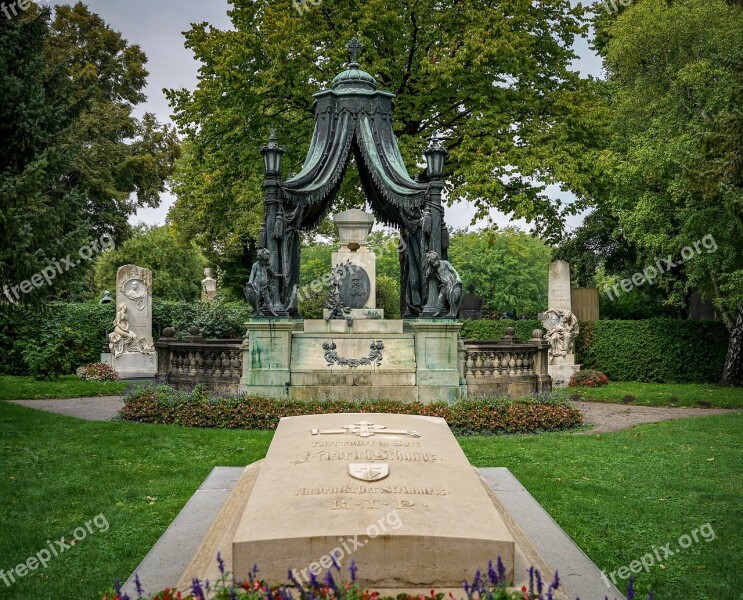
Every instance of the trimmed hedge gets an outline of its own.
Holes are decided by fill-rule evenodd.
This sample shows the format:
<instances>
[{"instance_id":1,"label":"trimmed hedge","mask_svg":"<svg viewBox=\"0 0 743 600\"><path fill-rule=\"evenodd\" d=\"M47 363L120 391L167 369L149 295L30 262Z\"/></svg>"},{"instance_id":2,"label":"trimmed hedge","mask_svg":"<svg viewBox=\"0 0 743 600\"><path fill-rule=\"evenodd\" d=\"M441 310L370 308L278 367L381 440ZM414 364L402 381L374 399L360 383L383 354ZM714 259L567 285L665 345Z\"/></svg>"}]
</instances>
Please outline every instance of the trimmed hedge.
<instances>
[{"instance_id":1,"label":"trimmed hedge","mask_svg":"<svg viewBox=\"0 0 743 600\"><path fill-rule=\"evenodd\" d=\"M75 373L77 367L98 361L106 343L106 334L111 331L115 313L115 303L100 305L96 302L76 303L60 303L49 305L40 310L27 308L13 309L5 307L0 315L0 374L19 375L31 375L46 378ZM153 299L153 335L156 340L165 327L175 327L178 336L184 336L193 325L199 327L203 336L209 338L242 338L245 332L244 324L253 312L246 303L195 303L164 301Z\"/></svg>"},{"instance_id":2,"label":"trimmed hedge","mask_svg":"<svg viewBox=\"0 0 743 600\"><path fill-rule=\"evenodd\" d=\"M507 327L513 327L515 330L515 336L521 342L526 342L532 338L532 333L535 329L539 329L543 330L541 323L537 320L465 320L461 332L462 338L466 340L500 340L503 336Z\"/></svg>"},{"instance_id":3,"label":"trimmed hedge","mask_svg":"<svg viewBox=\"0 0 743 600\"><path fill-rule=\"evenodd\" d=\"M574 428L583 425L581 410L569 407L562 394L558 393L532 398L514 400L504 397L458 401L450 405L443 402L428 404L381 400L354 402L342 400L310 401L296 401L257 397L227 397L210 394L205 388L198 386L190 393L175 390L168 386L156 386L136 390L126 397L120 415L124 420L155 424L169 424L189 427L271 430L276 428L281 417L314 414L343 413L391 413L443 417L455 433L462 435L473 434L487 435L552 431Z\"/></svg>"},{"instance_id":4,"label":"trimmed hedge","mask_svg":"<svg viewBox=\"0 0 743 600\"><path fill-rule=\"evenodd\" d=\"M659 383L714 383L720 380L728 345L728 331L722 323L672 319L650 319L634 321L605 320L580 323L581 330L576 345L576 362L587 368L598 369L604 372L611 381L631 381Z\"/></svg>"}]
</instances>

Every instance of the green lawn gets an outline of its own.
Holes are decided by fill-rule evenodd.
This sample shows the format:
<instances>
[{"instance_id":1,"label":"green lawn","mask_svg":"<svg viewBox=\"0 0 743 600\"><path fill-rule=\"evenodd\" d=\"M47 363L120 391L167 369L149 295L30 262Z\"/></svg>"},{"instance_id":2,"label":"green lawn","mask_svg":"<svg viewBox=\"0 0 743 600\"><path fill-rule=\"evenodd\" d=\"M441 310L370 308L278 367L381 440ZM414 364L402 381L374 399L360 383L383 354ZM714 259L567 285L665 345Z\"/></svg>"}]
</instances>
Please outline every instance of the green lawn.
<instances>
[{"instance_id":1,"label":"green lawn","mask_svg":"<svg viewBox=\"0 0 743 600\"><path fill-rule=\"evenodd\" d=\"M575 391L580 395L582 400L612 403L619 403L624 402L631 405L654 406L673 406L715 408L743 408L743 388L732 388L722 387L710 384L661 384L630 382L613 382L606 386L599 388L571 388L571 392Z\"/></svg>"},{"instance_id":2,"label":"green lawn","mask_svg":"<svg viewBox=\"0 0 743 600\"><path fill-rule=\"evenodd\" d=\"M126 382L96 382L80 380L76 375L63 376L54 381L40 381L30 377L5 376L0 374L0 400L42 399L53 398L69 398L119 395L131 384Z\"/></svg>"},{"instance_id":3,"label":"green lawn","mask_svg":"<svg viewBox=\"0 0 743 600\"><path fill-rule=\"evenodd\" d=\"M641 590L652 584L658 600L704 600L733 598L742 585L740 542L743 532L741 453L743 449L743 413L645 426L616 434L579 436L564 433L533 436L461 438L461 445L475 466L507 466L600 567L610 573L651 551L709 522L717 535L715 541L698 543L638 577ZM90 423L0 402L0 504L4 528L0 543L0 569L8 570L46 546L47 540L72 537L71 532L102 513L110 526L107 532L96 532L52 561L46 570L34 572L8 589L0 582L0 598L66 597L93 600L117 577L124 581L215 465L242 466L263 457L272 437L270 432L189 429L129 423Z\"/></svg>"}]
</instances>

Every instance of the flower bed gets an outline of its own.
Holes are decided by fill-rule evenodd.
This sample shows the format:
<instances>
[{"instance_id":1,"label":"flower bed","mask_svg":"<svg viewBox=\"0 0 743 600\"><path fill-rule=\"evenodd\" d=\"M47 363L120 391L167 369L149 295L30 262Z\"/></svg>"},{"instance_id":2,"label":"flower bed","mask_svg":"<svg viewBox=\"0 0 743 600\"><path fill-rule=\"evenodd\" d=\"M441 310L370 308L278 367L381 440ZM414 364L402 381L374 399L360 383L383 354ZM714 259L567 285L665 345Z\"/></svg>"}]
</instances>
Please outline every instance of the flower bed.
<instances>
[{"instance_id":1,"label":"flower bed","mask_svg":"<svg viewBox=\"0 0 743 600\"><path fill-rule=\"evenodd\" d=\"M357 401L331 400L306 402L259 397L234 397L213 395L200 386L189 392L177 391L168 386L156 386L136 390L126 397L120 416L126 420L144 423L169 424L192 427L269 430L275 429L281 417L314 414L343 413L392 413L443 417L455 433L487 435L509 433L534 433L575 428L583 424L581 411L570 407L564 394L554 393L512 400L507 397L461 400L451 404L441 402L429 404L379 400Z\"/></svg>"},{"instance_id":2,"label":"flower bed","mask_svg":"<svg viewBox=\"0 0 743 600\"><path fill-rule=\"evenodd\" d=\"M403 593L396 596L381 596L378 592L367 590L357 582L357 568L354 560L348 567L350 581L345 581L340 563L331 555L333 566L320 580L312 573L308 583L301 583L293 577L293 571L288 569L289 585L271 586L258 578L258 569L255 565L245 580L237 581L225 568L225 562L218 553L217 558L221 578L212 584L194 579L189 593L166 589L153 596L146 596L137 576L135 575L137 594L136 599L122 593L118 581L114 589L105 594L102 600L292 600L298 598L302 600L445 600L455 600L465 597L469 600L553 600L553 590L558 590L560 583L559 575L555 571L553 581L548 584L539 571L532 566L529 570L529 586L524 586L519 590L512 589L506 578L506 568L499 556L495 566L490 562L484 575L479 569L471 582L463 581L463 594L445 594L431 589L429 594L417 596ZM631 576L627 588L627 600L635 600L633 580ZM653 600L653 593L649 592L646 600Z\"/></svg>"},{"instance_id":3,"label":"flower bed","mask_svg":"<svg viewBox=\"0 0 743 600\"><path fill-rule=\"evenodd\" d=\"M609 381L606 375L602 371L589 369L585 369L573 374L568 384L571 387L600 387L608 385Z\"/></svg>"}]
</instances>

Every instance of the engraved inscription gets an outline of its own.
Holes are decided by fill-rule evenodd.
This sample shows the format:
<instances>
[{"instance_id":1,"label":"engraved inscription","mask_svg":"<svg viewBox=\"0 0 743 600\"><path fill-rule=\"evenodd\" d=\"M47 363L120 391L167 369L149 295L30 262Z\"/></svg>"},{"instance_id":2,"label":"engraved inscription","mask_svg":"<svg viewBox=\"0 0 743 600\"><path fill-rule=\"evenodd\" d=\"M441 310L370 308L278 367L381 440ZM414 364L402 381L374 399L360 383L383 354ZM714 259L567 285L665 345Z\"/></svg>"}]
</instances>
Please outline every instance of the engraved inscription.
<instances>
[{"instance_id":1,"label":"engraved inscription","mask_svg":"<svg viewBox=\"0 0 743 600\"><path fill-rule=\"evenodd\" d=\"M291 461L294 465L303 464L308 462L343 461L364 461L368 462L379 461L406 462L440 462L441 458L434 453L429 452L413 451L389 450L379 449L377 450L368 449L364 450L332 451L321 450L317 451L308 451L304 453L297 459Z\"/></svg>"}]
</instances>

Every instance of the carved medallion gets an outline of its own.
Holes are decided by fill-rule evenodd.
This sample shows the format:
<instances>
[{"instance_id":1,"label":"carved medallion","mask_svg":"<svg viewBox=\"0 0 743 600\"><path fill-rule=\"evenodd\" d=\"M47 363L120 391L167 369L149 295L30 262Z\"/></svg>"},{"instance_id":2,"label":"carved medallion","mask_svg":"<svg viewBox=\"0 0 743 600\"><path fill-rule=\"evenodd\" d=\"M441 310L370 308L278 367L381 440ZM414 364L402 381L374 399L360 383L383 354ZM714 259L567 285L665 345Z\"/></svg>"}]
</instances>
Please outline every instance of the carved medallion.
<instances>
[{"instance_id":1,"label":"carved medallion","mask_svg":"<svg viewBox=\"0 0 743 600\"><path fill-rule=\"evenodd\" d=\"M369 482L382 480L389 476L390 470L389 465L385 463L348 463L348 472L351 477L363 481Z\"/></svg>"},{"instance_id":2,"label":"carved medallion","mask_svg":"<svg viewBox=\"0 0 743 600\"><path fill-rule=\"evenodd\" d=\"M364 308L369 298L371 287L369 276L363 268L357 265L353 265L348 260L347 263L337 266L345 270L345 276L339 282L339 289L340 299L344 306L354 309Z\"/></svg>"},{"instance_id":3,"label":"carved medallion","mask_svg":"<svg viewBox=\"0 0 743 600\"><path fill-rule=\"evenodd\" d=\"M124 296L133 302L138 311L142 311L147 305L148 299L151 289L151 274L147 270L136 267L129 271L121 283L120 290Z\"/></svg>"}]
</instances>

